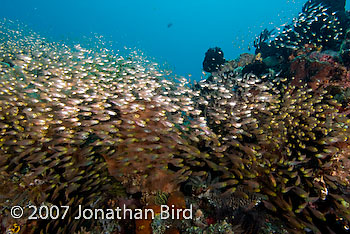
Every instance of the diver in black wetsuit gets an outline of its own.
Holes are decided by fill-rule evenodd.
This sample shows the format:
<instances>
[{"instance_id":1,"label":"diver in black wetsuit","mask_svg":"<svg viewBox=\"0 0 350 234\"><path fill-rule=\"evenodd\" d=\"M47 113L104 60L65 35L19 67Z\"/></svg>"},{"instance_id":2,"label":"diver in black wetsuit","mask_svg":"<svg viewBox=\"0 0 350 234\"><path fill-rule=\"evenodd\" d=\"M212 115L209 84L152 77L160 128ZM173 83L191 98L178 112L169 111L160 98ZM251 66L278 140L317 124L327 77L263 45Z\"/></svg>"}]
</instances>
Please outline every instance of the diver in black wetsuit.
<instances>
[{"instance_id":1,"label":"diver in black wetsuit","mask_svg":"<svg viewBox=\"0 0 350 234\"><path fill-rule=\"evenodd\" d=\"M213 48L209 48L207 52L205 53L205 57L203 63L203 70L211 73L219 70L220 66L225 63L224 54L221 48L217 47Z\"/></svg>"}]
</instances>

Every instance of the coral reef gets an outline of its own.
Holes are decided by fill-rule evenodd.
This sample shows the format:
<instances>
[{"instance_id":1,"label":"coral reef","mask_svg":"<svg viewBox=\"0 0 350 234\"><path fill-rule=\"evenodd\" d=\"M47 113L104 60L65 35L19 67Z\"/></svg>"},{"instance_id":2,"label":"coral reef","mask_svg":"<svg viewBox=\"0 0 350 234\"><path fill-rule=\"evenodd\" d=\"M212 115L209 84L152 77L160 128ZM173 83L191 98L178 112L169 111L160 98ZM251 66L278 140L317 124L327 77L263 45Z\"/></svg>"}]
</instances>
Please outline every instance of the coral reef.
<instances>
[{"instance_id":1,"label":"coral reef","mask_svg":"<svg viewBox=\"0 0 350 234\"><path fill-rule=\"evenodd\" d=\"M82 225L88 227L100 225L93 222L74 219L80 204L83 208L108 208L109 200L125 193L120 188L122 184L129 194L154 192L159 190L168 193L178 190L179 184L187 179L194 168L204 163L197 160L209 156L197 148L202 141L210 143L211 133L204 120L198 117L201 111L194 109L193 97L199 94L192 90L185 79L175 82L160 73L156 67L136 54L128 60L113 55L104 50L89 50L77 45L73 48L64 45L49 43L34 33L5 21L1 26L2 37L0 50L1 70L0 114L1 122L1 137L0 150L2 222L5 228L11 226L12 220L9 213L10 207L17 205L26 206L31 205L70 205L69 220L43 220L30 223L20 223L30 229L35 225L37 230L50 230L51 232L64 233L68 230L78 231Z\"/></svg>"},{"instance_id":2,"label":"coral reef","mask_svg":"<svg viewBox=\"0 0 350 234\"><path fill-rule=\"evenodd\" d=\"M336 216L348 219L348 212L349 198L339 196L344 192L341 187L346 185L340 181L335 184L335 179L332 175L338 151L342 152L340 145L346 142L349 136L348 119L337 111L338 103L324 90L318 92L303 86L298 88L286 85L287 79L272 77L263 79L252 75L241 77L233 74L223 73L213 78L212 82L204 82L200 84L203 90L197 102L203 110L209 125L217 135L221 143L221 147L211 147L217 158L207 162L212 170L220 172L222 180L211 187L216 188L225 188L224 196L233 194L237 197L249 198L245 191L260 193L268 197L263 202L266 208L282 214L290 223L300 230L307 227L318 232L316 225L327 225L326 214L334 215L333 208L337 207ZM245 187L237 191L237 184ZM324 214L324 209L330 209ZM324 195L328 198L326 203ZM338 204L343 201L343 205Z\"/></svg>"},{"instance_id":3,"label":"coral reef","mask_svg":"<svg viewBox=\"0 0 350 234\"><path fill-rule=\"evenodd\" d=\"M329 85L333 87L338 86L349 87L348 73L348 69L338 62L336 56L332 55L333 52L329 51L330 52L325 51L321 52L315 51L305 55L301 55L297 57L291 62L290 69L291 76L295 77L295 80L291 83L294 85L298 85L307 82L310 87L315 90L321 87L326 89Z\"/></svg>"},{"instance_id":4,"label":"coral reef","mask_svg":"<svg viewBox=\"0 0 350 234\"><path fill-rule=\"evenodd\" d=\"M120 183L110 176L107 170L107 165L102 156L94 152L94 146L99 141L89 127L100 120L90 118L93 111L101 120L105 115L98 106L104 104L100 97L91 82L102 67L91 62L89 66L92 71L88 73L78 59L81 55L80 48L74 52L65 47L46 43L34 33L22 31L11 31L6 24L2 23L1 27L3 35L1 39L1 87L0 102L1 134L0 153L1 207L2 225L9 226L14 222L19 223L24 231L28 233L44 231L55 231L61 233L73 232L81 227L91 227L94 223L82 219L72 220L77 214L79 204L84 208L107 207L107 201L111 197L123 194ZM31 220L27 219L30 209L26 210L26 218L19 220L13 220L9 214L10 206L19 205L23 207L47 205L47 207L67 205L71 208L66 212L67 219ZM88 83L81 82L84 76L89 76ZM95 107L89 107L83 103L90 103ZM22 33L32 35L24 38Z\"/></svg>"},{"instance_id":5,"label":"coral reef","mask_svg":"<svg viewBox=\"0 0 350 234\"><path fill-rule=\"evenodd\" d=\"M343 6L340 10L339 7L340 5L336 7L331 7L323 1L317 1L309 0L304 5L302 11L297 17L293 19L293 23L285 25L280 32L265 29L257 38L254 43L256 49L256 53L262 53L263 57L274 56L280 56L287 58L291 53L293 51L297 50L306 44L313 44L317 46L321 46L325 49L331 49L338 50L344 38L346 24L345 10Z\"/></svg>"},{"instance_id":6,"label":"coral reef","mask_svg":"<svg viewBox=\"0 0 350 234\"><path fill-rule=\"evenodd\" d=\"M0 24L0 231L7 232L15 225L20 225L24 233L104 233L304 233L345 232L349 230L350 214L350 166L349 71L347 57L348 34L344 39L343 19L331 7L308 1L293 26L286 26L282 33L273 38L271 31L265 30L255 44L257 48L256 55L243 54L238 60L225 61L219 47L207 51L204 65L211 74L208 78L193 85L184 78L174 78L162 72L156 64L147 60L140 53L134 52L126 59L105 49L87 49L80 45L70 46L50 42L24 27L5 21ZM90 209L114 209L118 208L144 211L150 208L155 214L155 218L145 217L135 220L130 215L122 220L99 217L95 219L74 219L80 207ZM64 219L27 219L30 205L44 206L51 210L56 206L71 206ZM193 219L176 218L160 219L160 206L165 204L181 216L183 209L193 207ZM23 218L14 220L9 212L14 205L26 207Z\"/></svg>"}]
</instances>

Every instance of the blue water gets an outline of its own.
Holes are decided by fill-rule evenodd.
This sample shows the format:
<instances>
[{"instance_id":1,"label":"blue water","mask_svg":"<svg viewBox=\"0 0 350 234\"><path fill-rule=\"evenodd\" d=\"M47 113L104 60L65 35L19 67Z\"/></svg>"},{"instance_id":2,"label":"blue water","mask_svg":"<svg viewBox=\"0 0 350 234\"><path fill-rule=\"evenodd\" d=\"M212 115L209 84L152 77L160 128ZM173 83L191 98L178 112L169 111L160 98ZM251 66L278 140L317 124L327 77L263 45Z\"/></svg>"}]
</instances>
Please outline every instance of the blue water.
<instances>
[{"instance_id":1,"label":"blue water","mask_svg":"<svg viewBox=\"0 0 350 234\"><path fill-rule=\"evenodd\" d=\"M115 50L121 49L125 47L140 49L160 63L177 74L185 76L191 76L191 80L199 80L202 75L202 62L207 48L217 46L222 48L226 59L233 59L243 52L255 53L252 44L255 37L266 27L270 29L288 22L299 13L305 0L271 0L267 1L249 0L240 1L226 0L194 0L190 1L180 0L170 0L166 1L154 0L145 1L139 0L130 1L110 0L93 1L89 0L55 0L51 1L45 0L30 1L26 0L8 1L1 0L0 18L4 17L13 20L18 20L40 33L43 37L48 37L56 41L65 40L83 41L84 37L91 37L92 33L103 37L106 42L110 41Z\"/></svg>"}]
</instances>

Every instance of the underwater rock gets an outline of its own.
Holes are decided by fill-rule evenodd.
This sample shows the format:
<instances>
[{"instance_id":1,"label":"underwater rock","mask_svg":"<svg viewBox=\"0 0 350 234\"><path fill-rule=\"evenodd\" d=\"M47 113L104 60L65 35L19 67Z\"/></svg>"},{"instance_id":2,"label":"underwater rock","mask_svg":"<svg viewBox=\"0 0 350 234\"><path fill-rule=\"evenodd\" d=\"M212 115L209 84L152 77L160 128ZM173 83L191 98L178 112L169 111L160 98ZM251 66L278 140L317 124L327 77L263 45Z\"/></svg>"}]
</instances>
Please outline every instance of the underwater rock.
<instances>
[{"instance_id":1,"label":"underwater rock","mask_svg":"<svg viewBox=\"0 0 350 234\"><path fill-rule=\"evenodd\" d=\"M254 74L260 76L269 72L268 68L265 63L264 63L260 61L254 61L256 62L247 65L242 69L242 73L245 74L253 73Z\"/></svg>"},{"instance_id":2,"label":"underwater rock","mask_svg":"<svg viewBox=\"0 0 350 234\"><path fill-rule=\"evenodd\" d=\"M263 63L268 67L274 67L280 64L280 63L284 60L275 56L269 56L263 59Z\"/></svg>"}]
</instances>

